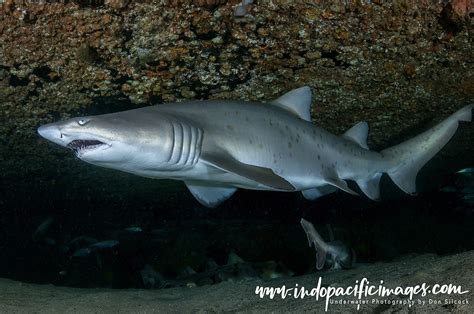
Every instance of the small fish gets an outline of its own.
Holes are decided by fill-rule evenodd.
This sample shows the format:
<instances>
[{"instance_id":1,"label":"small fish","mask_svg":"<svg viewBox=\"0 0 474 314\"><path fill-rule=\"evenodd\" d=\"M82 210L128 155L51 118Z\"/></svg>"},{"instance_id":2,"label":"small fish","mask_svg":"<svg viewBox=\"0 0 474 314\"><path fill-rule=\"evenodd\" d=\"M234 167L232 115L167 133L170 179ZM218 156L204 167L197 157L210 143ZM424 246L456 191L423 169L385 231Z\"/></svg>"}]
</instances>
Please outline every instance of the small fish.
<instances>
[{"instance_id":1,"label":"small fish","mask_svg":"<svg viewBox=\"0 0 474 314\"><path fill-rule=\"evenodd\" d=\"M124 228L124 230L130 233L139 233L143 232L142 228L135 226L130 227Z\"/></svg>"},{"instance_id":2,"label":"small fish","mask_svg":"<svg viewBox=\"0 0 474 314\"><path fill-rule=\"evenodd\" d=\"M307 236L310 248L313 244L316 251L316 266L317 270L321 270L327 263L331 269L348 269L352 267L353 263L353 255L349 249L343 243L339 241L325 242L311 223L303 219L300 222Z\"/></svg>"},{"instance_id":3,"label":"small fish","mask_svg":"<svg viewBox=\"0 0 474 314\"><path fill-rule=\"evenodd\" d=\"M118 245L119 243L119 241L113 240L105 240L107 241L103 241L95 243L89 246L89 248L100 249L105 249L112 248Z\"/></svg>"},{"instance_id":4,"label":"small fish","mask_svg":"<svg viewBox=\"0 0 474 314\"><path fill-rule=\"evenodd\" d=\"M170 232L164 229L154 229L150 231L150 235L155 236L161 237L162 236L166 236Z\"/></svg>"},{"instance_id":5,"label":"small fish","mask_svg":"<svg viewBox=\"0 0 474 314\"><path fill-rule=\"evenodd\" d=\"M455 187L451 186L447 186L442 188L441 187L440 191L446 193L453 193L457 192L457 189Z\"/></svg>"},{"instance_id":6,"label":"small fish","mask_svg":"<svg viewBox=\"0 0 474 314\"><path fill-rule=\"evenodd\" d=\"M463 174L474 174L474 168L465 168L461 170L456 173Z\"/></svg>"},{"instance_id":7,"label":"small fish","mask_svg":"<svg viewBox=\"0 0 474 314\"><path fill-rule=\"evenodd\" d=\"M78 245L80 246L86 244L84 245L89 245L98 242L98 240L94 238L86 236L80 236L73 239L68 242L68 246L73 246Z\"/></svg>"},{"instance_id":8,"label":"small fish","mask_svg":"<svg viewBox=\"0 0 474 314\"><path fill-rule=\"evenodd\" d=\"M92 251L90 248L82 248L74 252L73 257L85 257L90 255Z\"/></svg>"}]
</instances>

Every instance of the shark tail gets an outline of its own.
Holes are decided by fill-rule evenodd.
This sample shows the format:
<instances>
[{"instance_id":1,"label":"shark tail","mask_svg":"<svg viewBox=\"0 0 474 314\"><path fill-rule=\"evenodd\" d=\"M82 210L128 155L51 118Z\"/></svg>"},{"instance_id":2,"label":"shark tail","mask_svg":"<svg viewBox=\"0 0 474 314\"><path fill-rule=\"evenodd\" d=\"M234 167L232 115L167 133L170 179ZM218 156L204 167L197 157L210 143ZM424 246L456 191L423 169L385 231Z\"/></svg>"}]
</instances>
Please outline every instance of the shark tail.
<instances>
[{"instance_id":1,"label":"shark tail","mask_svg":"<svg viewBox=\"0 0 474 314\"><path fill-rule=\"evenodd\" d=\"M416 176L419 171L433 156L439 152L452 137L455 133L459 125L459 121L471 121L473 105L468 105L430 129L411 139L382 151L381 154L388 159L388 170L385 171L397 186L406 193L411 194L416 194Z\"/></svg>"}]
</instances>

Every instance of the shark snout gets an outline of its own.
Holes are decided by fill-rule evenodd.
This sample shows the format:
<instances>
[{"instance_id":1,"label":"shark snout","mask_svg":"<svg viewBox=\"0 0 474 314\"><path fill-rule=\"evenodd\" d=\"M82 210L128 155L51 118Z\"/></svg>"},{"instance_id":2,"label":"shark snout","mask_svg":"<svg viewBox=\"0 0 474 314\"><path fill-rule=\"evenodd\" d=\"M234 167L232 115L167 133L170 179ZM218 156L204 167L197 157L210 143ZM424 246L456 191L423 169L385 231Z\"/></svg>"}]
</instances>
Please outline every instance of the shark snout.
<instances>
[{"instance_id":1,"label":"shark snout","mask_svg":"<svg viewBox=\"0 0 474 314\"><path fill-rule=\"evenodd\" d=\"M37 131L39 135L48 140L60 145L65 145L65 144L62 138L63 137L60 131L58 126L54 124L48 124L46 125L40 126Z\"/></svg>"}]
</instances>

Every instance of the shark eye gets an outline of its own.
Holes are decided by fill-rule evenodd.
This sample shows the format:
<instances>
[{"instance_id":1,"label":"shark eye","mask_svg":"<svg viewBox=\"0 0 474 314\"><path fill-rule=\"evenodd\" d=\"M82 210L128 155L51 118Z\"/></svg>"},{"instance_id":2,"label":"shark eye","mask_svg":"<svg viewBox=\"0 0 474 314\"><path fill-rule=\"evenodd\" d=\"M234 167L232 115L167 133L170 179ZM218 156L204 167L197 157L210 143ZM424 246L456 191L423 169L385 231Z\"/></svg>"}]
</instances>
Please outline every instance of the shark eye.
<instances>
[{"instance_id":1,"label":"shark eye","mask_svg":"<svg viewBox=\"0 0 474 314\"><path fill-rule=\"evenodd\" d=\"M82 126L88 123L89 121L90 120L83 119L79 119L78 122L79 125Z\"/></svg>"}]
</instances>

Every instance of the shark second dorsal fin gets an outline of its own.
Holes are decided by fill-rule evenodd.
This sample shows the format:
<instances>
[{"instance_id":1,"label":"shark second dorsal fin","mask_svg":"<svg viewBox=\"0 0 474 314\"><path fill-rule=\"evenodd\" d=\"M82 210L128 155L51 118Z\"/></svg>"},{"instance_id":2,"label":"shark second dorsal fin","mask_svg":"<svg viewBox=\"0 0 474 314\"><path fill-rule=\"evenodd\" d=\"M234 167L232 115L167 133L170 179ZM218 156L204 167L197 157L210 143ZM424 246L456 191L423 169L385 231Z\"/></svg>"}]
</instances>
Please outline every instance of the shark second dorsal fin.
<instances>
[{"instance_id":1,"label":"shark second dorsal fin","mask_svg":"<svg viewBox=\"0 0 474 314\"><path fill-rule=\"evenodd\" d=\"M274 172L272 169L243 163L237 160L231 156L225 153L206 153L201 155L201 160L217 168L227 172L232 173L278 190L287 191L295 191L295 187L285 179Z\"/></svg>"},{"instance_id":2,"label":"shark second dorsal fin","mask_svg":"<svg viewBox=\"0 0 474 314\"><path fill-rule=\"evenodd\" d=\"M312 96L311 93L311 89L307 86L305 86L300 88L292 90L271 102L272 104L284 109L293 113L302 119L311 122L311 100Z\"/></svg>"},{"instance_id":3,"label":"shark second dorsal fin","mask_svg":"<svg viewBox=\"0 0 474 314\"><path fill-rule=\"evenodd\" d=\"M342 136L344 138L357 144L363 148L365 149L369 149L367 145L368 129L368 123L363 121L358 123L345 132Z\"/></svg>"},{"instance_id":4,"label":"shark second dorsal fin","mask_svg":"<svg viewBox=\"0 0 474 314\"><path fill-rule=\"evenodd\" d=\"M202 185L194 184L196 183L185 182L186 185L195 198L204 206L212 208L216 207L229 198L234 194L237 188L231 187L218 187Z\"/></svg>"}]
</instances>

